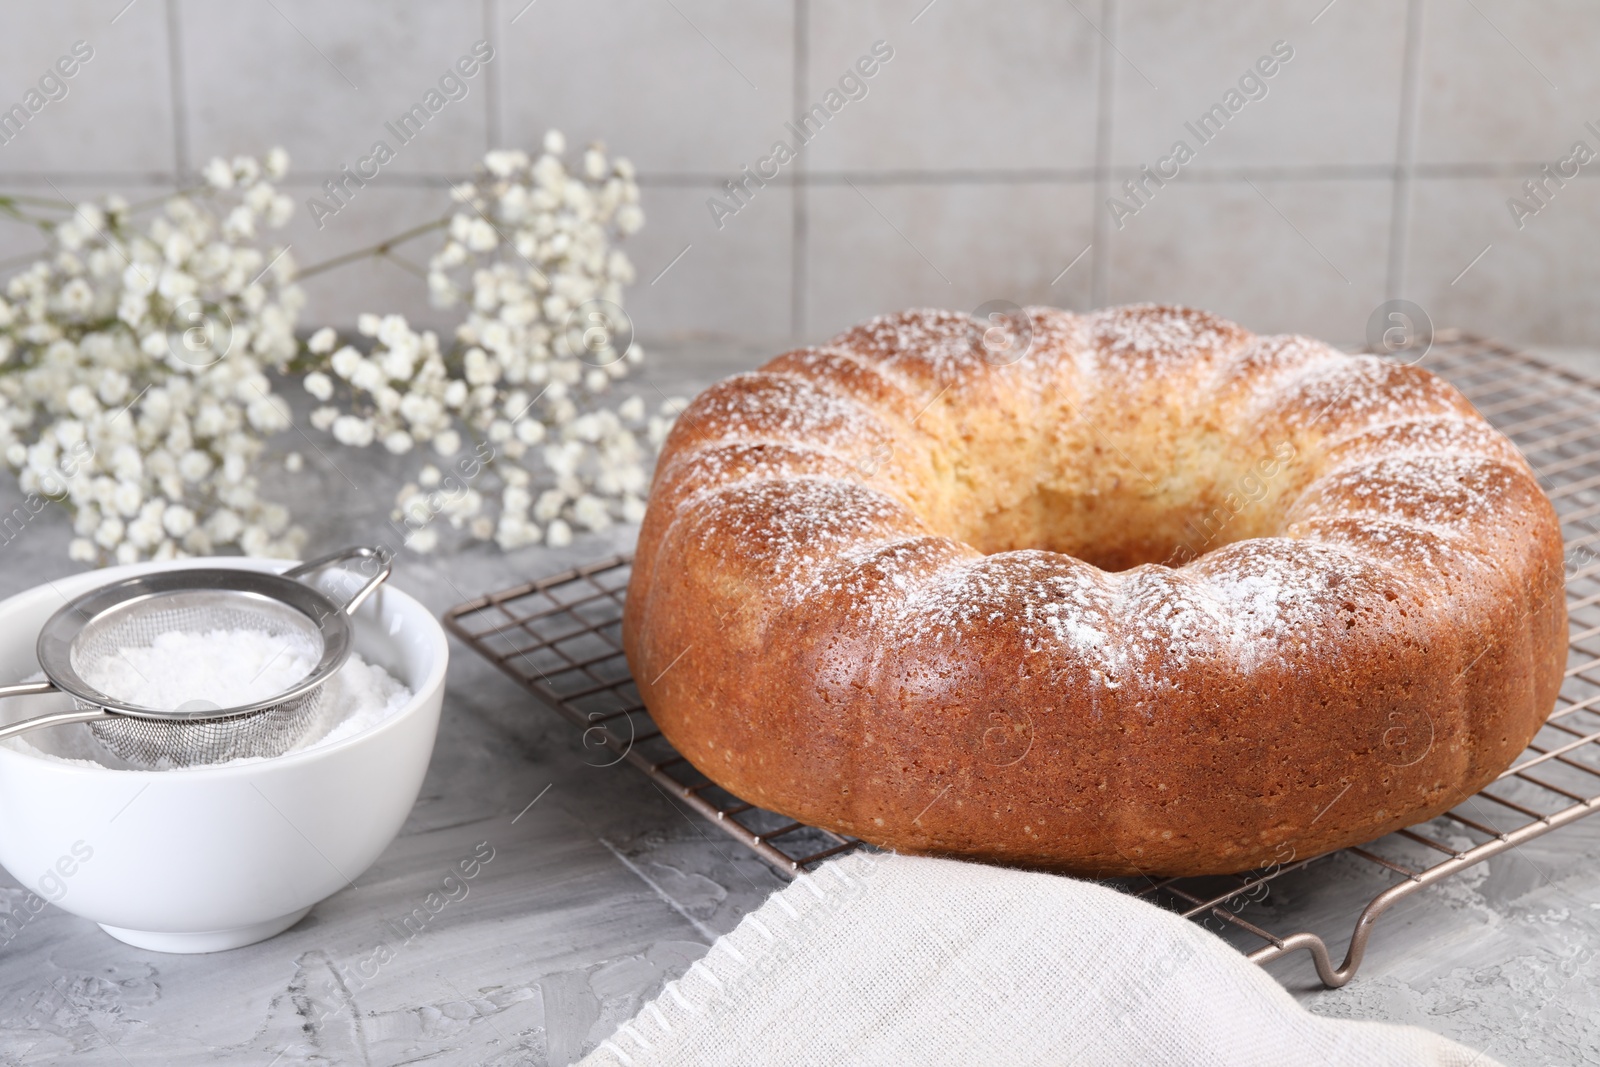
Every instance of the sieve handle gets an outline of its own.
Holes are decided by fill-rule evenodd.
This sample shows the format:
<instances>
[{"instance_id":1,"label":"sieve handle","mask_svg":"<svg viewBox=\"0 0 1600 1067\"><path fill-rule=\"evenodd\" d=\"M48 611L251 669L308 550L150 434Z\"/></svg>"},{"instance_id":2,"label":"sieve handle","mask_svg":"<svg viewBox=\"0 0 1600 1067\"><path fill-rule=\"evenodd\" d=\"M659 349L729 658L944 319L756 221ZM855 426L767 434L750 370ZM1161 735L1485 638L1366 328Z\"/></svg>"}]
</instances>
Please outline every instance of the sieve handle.
<instances>
[{"instance_id":1,"label":"sieve handle","mask_svg":"<svg viewBox=\"0 0 1600 1067\"><path fill-rule=\"evenodd\" d=\"M346 603L341 609L344 614L352 616L373 591L392 574L392 562L386 558L381 550L373 547L358 546L332 553L304 563L284 572L282 576L297 579L335 564L357 559L371 559L379 563L379 569Z\"/></svg>"},{"instance_id":2,"label":"sieve handle","mask_svg":"<svg viewBox=\"0 0 1600 1067\"><path fill-rule=\"evenodd\" d=\"M35 730L52 726L84 722L113 717L109 712L97 710L78 710L41 716L0 727L0 740ZM42 695L61 691L51 682L43 681L0 687L0 698L29 695Z\"/></svg>"}]
</instances>

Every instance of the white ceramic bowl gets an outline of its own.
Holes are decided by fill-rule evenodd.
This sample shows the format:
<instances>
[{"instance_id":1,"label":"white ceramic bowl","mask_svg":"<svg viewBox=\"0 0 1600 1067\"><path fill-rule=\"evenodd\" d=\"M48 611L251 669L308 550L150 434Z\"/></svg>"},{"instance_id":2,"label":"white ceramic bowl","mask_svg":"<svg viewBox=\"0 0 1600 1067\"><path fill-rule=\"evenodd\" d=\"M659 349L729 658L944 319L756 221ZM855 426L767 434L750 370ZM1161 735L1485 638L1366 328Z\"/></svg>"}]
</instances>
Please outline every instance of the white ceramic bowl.
<instances>
[{"instance_id":1,"label":"white ceramic bowl","mask_svg":"<svg viewBox=\"0 0 1600 1067\"><path fill-rule=\"evenodd\" d=\"M282 932L369 867L396 836L417 797L431 755L441 708L448 651L442 627L418 601L386 585L365 603L355 616L355 650L408 685L414 696L402 710L366 732L323 747L240 765L165 771L118 770L51 761L0 745L0 864L26 887L131 945L166 952L209 952L246 945ZM156 570L215 565L277 571L288 562L231 557L112 568L59 580L0 602L0 683L14 683L37 673L34 643L44 621L68 599L109 581ZM65 698L52 696L0 700L0 722L11 722L60 708ZM23 736L44 748L48 730Z\"/></svg>"}]
</instances>

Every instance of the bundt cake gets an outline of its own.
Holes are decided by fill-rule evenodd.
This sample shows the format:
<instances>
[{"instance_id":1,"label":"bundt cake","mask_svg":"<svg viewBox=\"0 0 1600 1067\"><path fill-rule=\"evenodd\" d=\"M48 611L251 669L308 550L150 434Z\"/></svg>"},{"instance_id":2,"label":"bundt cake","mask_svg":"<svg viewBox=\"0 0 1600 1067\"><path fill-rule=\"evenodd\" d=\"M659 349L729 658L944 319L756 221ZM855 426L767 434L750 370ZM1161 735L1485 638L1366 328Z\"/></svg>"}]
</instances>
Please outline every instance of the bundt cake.
<instances>
[{"instance_id":1,"label":"bundt cake","mask_svg":"<svg viewBox=\"0 0 1600 1067\"><path fill-rule=\"evenodd\" d=\"M1554 704L1567 647L1558 517L1522 457L1453 387L1426 370L1292 336L1258 336L1202 310L1144 304L1079 315L1044 307L1016 311L998 327L955 312L910 311L881 318L711 387L682 412L660 455L626 601L624 646L644 702L666 737L707 776L747 801L887 848L1100 875L1229 873L1362 842L1447 810L1495 778L1528 743Z\"/></svg>"}]
</instances>

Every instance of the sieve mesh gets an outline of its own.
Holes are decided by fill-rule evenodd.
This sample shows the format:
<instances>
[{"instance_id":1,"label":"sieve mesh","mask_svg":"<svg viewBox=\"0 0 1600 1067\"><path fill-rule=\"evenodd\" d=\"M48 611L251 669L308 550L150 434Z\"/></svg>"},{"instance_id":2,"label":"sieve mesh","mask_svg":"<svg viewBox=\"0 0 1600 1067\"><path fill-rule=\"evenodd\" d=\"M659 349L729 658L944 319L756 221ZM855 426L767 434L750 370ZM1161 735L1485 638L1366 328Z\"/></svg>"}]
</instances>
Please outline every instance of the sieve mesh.
<instances>
[{"instance_id":1,"label":"sieve mesh","mask_svg":"<svg viewBox=\"0 0 1600 1067\"><path fill-rule=\"evenodd\" d=\"M315 621L281 602L255 594L228 590L177 590L134 599L90 618L70 646L70 662L81 677L94 678L99 665L129 649L149 646L162 634L175 632L201 634L229 630L248 630L286 639L299 638L313 642L320 656L324 640ZM123 716L91 723L90 730L105 748L127 761L144 766L186 766L221 762L239 757L280 755L307 733L319 710L321 686L299 697L232 717L162 720ZM83 711L99 709L98 703L76 695L73 702ZM113 700L124 701L127 694L104 693Z\"/></svg>"},{"instance_id":2,"label":"sieve mesh","mask_svg":"<svg viewBox=\"0 0 1600 1067\"><path fill-rule=\"evenodd\" d=\"M319 712L323 688L318 686L299 698L241 715L219 719L204 719L188 722L146 719L122 716L91 722L89 728L101 745L123 759L143 767L189 766L219 763L242 757L266 757L285 754L307 735ZM75 698L74 702L85 711L97 706Z\"/></svg>"},{"instance_id":3,"label":"sieve mesh","mask_svg":"<svg viewBox=\"0 0 1600 1067\"><path fill-rule=\"evenodd\" d=\"M179 591L143 598L92 618L71 645L71 663L81 676L90 677L99 663L120 655L122 649L151 646L161 634L173 632L202 634L222 630L250 630L281 638L302 637L314 643L320 651L323 642L315 621L280 603L245 593L206 591Z\"/></svg>"}]
</instances>

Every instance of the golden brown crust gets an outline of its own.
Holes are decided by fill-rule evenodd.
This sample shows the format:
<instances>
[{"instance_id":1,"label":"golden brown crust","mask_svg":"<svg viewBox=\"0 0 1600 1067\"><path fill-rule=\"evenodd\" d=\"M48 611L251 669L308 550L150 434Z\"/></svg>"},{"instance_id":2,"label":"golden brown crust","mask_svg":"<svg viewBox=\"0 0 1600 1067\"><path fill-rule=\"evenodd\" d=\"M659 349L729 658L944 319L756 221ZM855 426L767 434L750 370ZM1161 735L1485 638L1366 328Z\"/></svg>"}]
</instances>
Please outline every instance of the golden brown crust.
<instances>
[{"instance_id":1,"label":"golden brown crust","mask_svg":"<svg viewBox=\"0 0 1600 1067\"><path fill-rule=\"evenodd\" d=\"M1555 512L1516 449L1433 374L1294 337L1258 337L1202 311L1136 305L1085 315L1029 308L1032 343L1018 359L987 359L979 323L954 312L901 312L852 329L824 348L795 351L703 393L681 417L662 451L629 590L623 640L644 700L667 737L706 774L750 802L887 847L1104 875L1230 872L1357 843L1442 812L1488 783L1524 748L1556 700L1567 648L1561 538Z\"/></svg>"}]
</instances>

